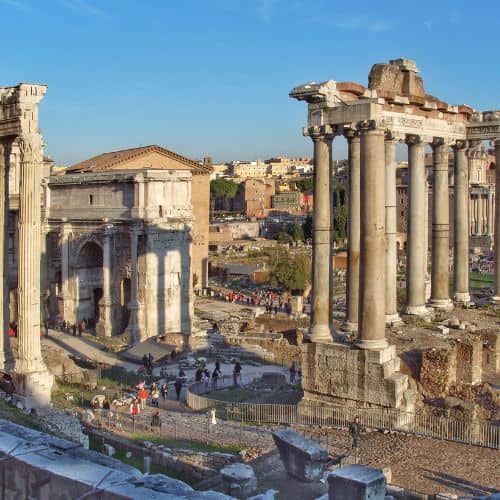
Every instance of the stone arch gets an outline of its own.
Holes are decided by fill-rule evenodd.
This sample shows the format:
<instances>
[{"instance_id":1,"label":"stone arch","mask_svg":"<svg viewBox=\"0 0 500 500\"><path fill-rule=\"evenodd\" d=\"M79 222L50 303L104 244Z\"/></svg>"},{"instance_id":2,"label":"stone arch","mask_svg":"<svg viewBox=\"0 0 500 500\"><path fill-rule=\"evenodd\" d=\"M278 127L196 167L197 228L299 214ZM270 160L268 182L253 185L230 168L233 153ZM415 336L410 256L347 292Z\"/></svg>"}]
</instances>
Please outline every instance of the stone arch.
<instances>
[{"instance_id":1,"label":"stone arch","mask_svg":"<svg viewBox=\"0 0 500 500\"><path fill-rule=\"evenodd\" d=\"M87 240L80 245L76 257L76 272L78 287L77 322L85 319L91 327L99 319L99 302L102 296L102 287L103 250L100 242L93 240Z\"/></svg>"}]
</instances>

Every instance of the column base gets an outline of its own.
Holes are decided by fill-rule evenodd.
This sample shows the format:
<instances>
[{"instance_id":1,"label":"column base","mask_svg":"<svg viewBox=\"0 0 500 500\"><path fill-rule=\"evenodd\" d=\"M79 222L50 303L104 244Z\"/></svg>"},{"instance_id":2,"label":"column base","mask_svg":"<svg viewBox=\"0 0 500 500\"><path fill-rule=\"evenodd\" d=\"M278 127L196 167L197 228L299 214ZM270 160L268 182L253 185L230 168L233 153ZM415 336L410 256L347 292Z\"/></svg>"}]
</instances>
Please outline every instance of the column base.
<instances>
[{"instance_id":1,"label":"column base","mask_svg":"<svg viewBox=\"0 0 500 500\"><path fill-rule=\"evenodd\" d=\"M96 335L102 337L111 337L112 335L112 327L110 323L105 323L101 321L96 324Z\"/></svg>"},{"instance_id":2,"label":"column base","mask_svg":"<svg viewBox=\"0 0 500 500\"><path fill-rule=\"evenodd\" d=\"M9 351L7 352L0 352L0 371L4 371L6 372L12 370L14 366L15 362L11 352Z\"/></svg>"},{"instance_id":3,"label":"column base","mask_svg":"<svg viewBox=\"0 0 500 500\"><path fill-rule=\"evenodd\" d=\"M445 311L451 311L454 307L454 305L451 299L432 299L431 297L430 304L433 308L434 308L438 310Z\"/></svg>"},{"instance_id":4,"label":"column base","mask_svg":"<svg viewBox=\"0 0 500 500\"><path fill-rule=\"evenodd\" d=\"M54 377L42 363L43 366L34 371L23 372L16 369L13 373L13 380L18 401L22 404L24 409L29 410L33 408L43 408L51 405L51 391L54 381Z\"/></svg>"},{"instance_id":5,"label":"column base","mask_svg":"<svg viewBox=\"0 0 500 500\"><path fill-rule=\"evenodd\" d=\"M385 349L389 347L386 337L382 339L358 339L355 344L361 349L372 350L376 350Z\"/></svg>"},{"instance_id":6,"label":"column base","mask_svg":"<svg viewBox=\"0 0 500 500\"><path fill-rule=\"evenodd\" d=\"M310 328L308 336L309 342L315 342L332 343L333 341L332 334L329 326L325 325L315 325Z\"/></svg>"},{"instance_id":7,"label":"column base","mask_svg":"<svg viewBox=\"0 0 500 500\"><path fill-rule=\"evenodd\" d=\"M401 318L398 313L394 313L392 314L386 314L385 317L385 321L386 325L390 325L390 326L399 324L403 322Z\"/></svg>"},{"instance_id":8,"label":"column base","mask_svg":"<svg viewBox=\"0 0 500 500\"><path fill-rule=\"evenodd\" d=\"M500 304L500 295L497 294L495 295L491 298L491 302L495 304Z\"/></svg>"},{"instance_id":9,"label":"column base","mask_svg":"<svg viewBox=\"0 0 500 500\"><path fill-rule=\"evenodd\" d=\"M430 316L431 312L425 305L415 306L411 306L409 305L405 307L405 312L407 315L411 315L421 317L425 317Z\"/></svg>"},{"instance_id":10,"label":"column base","mask_svg":"<svg viewBox=\"0 0 500 500\"><path fill-rule=\"evenodd\" d=\"M471 301L470 294L466 292L456 292L454 296L454 300L457 304L462 305L467 305L471 304Z\"/></svg>"},{"instance_id":11,"label":"column base","mask_svg":"<svg viewBox=\"0 0 500 500\"><path fill-rule=\"evenodd\" d=\"M350 333L357 332L358 330L358 324L357 322L345 321L341 326L341 330L344 332Z\"/></svg>"}]
</instances>

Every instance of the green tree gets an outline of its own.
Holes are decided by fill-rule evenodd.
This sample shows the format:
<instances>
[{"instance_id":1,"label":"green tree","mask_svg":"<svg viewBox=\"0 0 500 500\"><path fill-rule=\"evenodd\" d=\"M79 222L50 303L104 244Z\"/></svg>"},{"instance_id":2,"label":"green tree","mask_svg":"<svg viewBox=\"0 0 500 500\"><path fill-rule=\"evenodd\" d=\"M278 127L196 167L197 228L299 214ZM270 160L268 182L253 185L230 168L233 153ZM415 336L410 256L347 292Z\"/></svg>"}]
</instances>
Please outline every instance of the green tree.
<instances>
[{"instance_id":1,"label":"green tree","mask_svg":"<svg viewBox=\"0 0 500 500\"><path fill-rule=\"evenodd\" d=\"M306 177L308 178L301 179L296 182L297 187L301 192L310 191L313 189L313 177Z\"/></svg>"},{"instance_id":2,"label":"green tree","mask_svg":"<svg viewBox=\"0 0 500 500\"><path fill-rule=\"evenodd\" d=\"M232 199L236 196L238 188L238 184L230 180L224 179L215 179L210 182L210 191L212 195L216 197Z\"/></svg>"},{"instance_id":3,"label":"green tree","mask_svg":"<svg viewBox=\"0 0 500 500\"><path fill-rule=\"evenodd\" d=\"M312 214L308 214L302 226L305 240L306 239L312 239L313 235L313 218Z\"/></svg>"},{"instance_id":4,"label":"green tree","mask_svg":"<svg viewBox=\"0 0 500 500\"><path fill-rule=\"evenodd\" d=\"M282 229L279 233L277 237L277 241L282 244L286 244L291 243L292 239L292 238L288 232L286 230Z\"/></svg>"},{"instance_id":5,"label":"green tree","mask_svg":"<svg viewBox=\"0 0 500 500\"><path fill-rule=\"evenodd\" d=\"M289 231L290 235L294 241L304 241L304 231L302 226L299 222L295 221L291 226Z\"/></svg>"},{"instance_id":6,"label":"green tree","mask_svg":"<svg viewBox=\"0 0 500 500\"><path fill-rule=\"evenodd\" d=\"M280 286L288 291L303 291L311 281L311 261L307 254L299 254L292 257L289 253L286 258L280 260L274 267L271 272L271 283Z\"/></svg>"}]
</instances>

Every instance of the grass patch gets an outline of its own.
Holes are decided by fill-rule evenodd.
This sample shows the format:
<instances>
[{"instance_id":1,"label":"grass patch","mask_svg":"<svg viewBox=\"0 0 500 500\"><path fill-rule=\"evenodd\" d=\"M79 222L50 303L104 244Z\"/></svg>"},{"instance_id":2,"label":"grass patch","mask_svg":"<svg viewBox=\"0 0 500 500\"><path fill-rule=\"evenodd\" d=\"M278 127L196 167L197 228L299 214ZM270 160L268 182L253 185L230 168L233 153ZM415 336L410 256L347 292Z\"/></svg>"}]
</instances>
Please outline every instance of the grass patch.
<instances>
[{"instance_id":1,"label":"grass patch","mask_svg":"<svg viewBox=\"0 0 500 500\"><path fill-rule=\"evenodd\" d=\"M493 284L493 274L481 274L477 272L470 272L469 277L469 283L471 288L475 288L477 289L489 287Z\"/></svg>"},{"instance_id":2,"label":"grass patch","mask_svg":"<svg viewBox=\"0 0 500 500\"><path fill-rule=\"evenodd\" d=\"M184 439L178 439L152 435L147 433L133 433L131 436L132 441L139 442L148 441L156 445L163 445L172 449L185 449L197 452L210 452L237 453L243 449L243 447L236 445L223 445L221 444L215 445Z\"/></svg>"},{"instance_id":3,"label":"grass patch","mask_svg":"<svg viewBox=\"0 0 500 500\"><path fill-rule=\"evenodd\" d=\"M39 418L33 415L25 413L14 406L7 403L3 401L0 401L0 417L13 422L17 424L39 431L44 431L43 426L40 421Z\"/></svg>"},{"instance_id":4,"label":"grass patch","mask_svg":"<svg viewBox=\"0 0 500 500\"><path fill-rule=\"evenodd\" d=\"M109 385L118 383L118 387L132 388L139 383L144 380L148 383L159 381L159 377L142 374L138 374L134 372L128 371L122 367L118 366L112 366L101 369L101 381L98 385L106 385L107 380Z\"/></svg>"}]
</instances>

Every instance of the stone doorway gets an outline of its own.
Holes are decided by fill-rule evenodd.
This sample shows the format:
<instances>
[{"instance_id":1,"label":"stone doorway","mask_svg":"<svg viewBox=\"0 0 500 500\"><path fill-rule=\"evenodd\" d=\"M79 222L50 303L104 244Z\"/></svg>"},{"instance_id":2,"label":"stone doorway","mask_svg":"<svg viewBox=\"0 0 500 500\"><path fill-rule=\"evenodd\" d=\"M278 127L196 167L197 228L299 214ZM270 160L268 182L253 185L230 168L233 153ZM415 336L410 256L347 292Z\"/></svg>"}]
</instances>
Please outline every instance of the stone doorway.
<instances>
[{"instance_id":1,"label":"stone doorway","mask_svg":"<svg viewBox=\"0 0 500 500\"><path fill-rule=\"evenodd\" d=\"M103 274L102 270L103 264L103 254L101 246L96 241L89 241L82 246L78 255L77 264L78 292L77 317L78 322L89 319L94 320L94 326L99 318L99 301L103 294Z\"/></svg>"}]
</instances>

